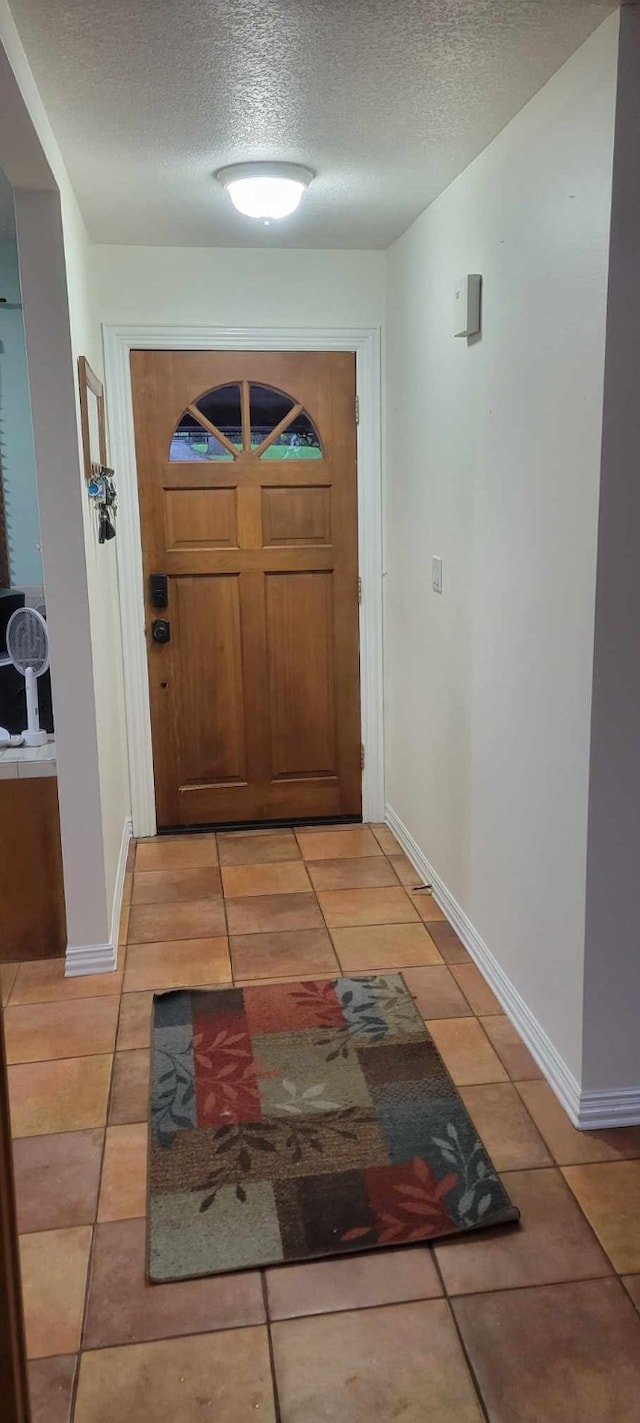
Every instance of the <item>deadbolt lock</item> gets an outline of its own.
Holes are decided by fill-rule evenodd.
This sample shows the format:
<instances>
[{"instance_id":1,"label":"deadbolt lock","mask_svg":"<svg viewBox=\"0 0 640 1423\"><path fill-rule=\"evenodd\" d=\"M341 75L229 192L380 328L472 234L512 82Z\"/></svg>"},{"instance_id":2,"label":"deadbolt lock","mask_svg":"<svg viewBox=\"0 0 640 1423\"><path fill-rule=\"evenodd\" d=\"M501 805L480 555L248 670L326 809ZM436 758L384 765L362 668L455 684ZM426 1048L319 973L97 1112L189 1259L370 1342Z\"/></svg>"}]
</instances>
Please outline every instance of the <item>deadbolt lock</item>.
<instances>
[{"instance_id":1,"label":"deadbolt lock","mask_svg":"<svg viewBox=\"0 0 640 1423\"><path fill-rule=\"evenodd\" d=\"M170 640L170 624L168 620L164 619L157 619L152 622L151 628L153 641L160 644L168 643Z\"/></svg>"}]
</instances>

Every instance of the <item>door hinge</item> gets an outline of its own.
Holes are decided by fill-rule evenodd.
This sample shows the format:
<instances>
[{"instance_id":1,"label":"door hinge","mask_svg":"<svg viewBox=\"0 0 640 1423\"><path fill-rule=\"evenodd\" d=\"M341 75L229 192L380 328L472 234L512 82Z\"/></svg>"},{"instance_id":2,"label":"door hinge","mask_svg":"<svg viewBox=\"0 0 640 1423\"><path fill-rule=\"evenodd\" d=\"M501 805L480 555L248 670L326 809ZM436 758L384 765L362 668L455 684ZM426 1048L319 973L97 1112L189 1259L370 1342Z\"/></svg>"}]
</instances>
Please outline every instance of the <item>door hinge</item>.
<instances>
[{"instance_id":1,"label":"door hinge","mask_svg":"<svg viewBox=\"0 0 640 1423\"><path fill-rule=\"evenodd\" d=\"M365 744L361 743L360 748L360 767L362 771L365 767L365 750L364 745Z\"/></svg>"},{"instance_id":2,"label":"door hinge","mask_svg":"<svg viewBox=\"0 0 640 1423\"><path fill-rule=\"evenodd\" d=\"M357 584L357 592L358 604L362 604L362 578L358 575Z\"/></svg>"},{"instance_id":3,"label":"door hinge","mask_svg":"<svg viewBox=\"0 0 640 1423\"><path fill-rule=\"evenodd\" d=\"M356 395L355 400L355 420L357 426L360 420L360 400L358 395Z\"/></svg>"}]
</instances>

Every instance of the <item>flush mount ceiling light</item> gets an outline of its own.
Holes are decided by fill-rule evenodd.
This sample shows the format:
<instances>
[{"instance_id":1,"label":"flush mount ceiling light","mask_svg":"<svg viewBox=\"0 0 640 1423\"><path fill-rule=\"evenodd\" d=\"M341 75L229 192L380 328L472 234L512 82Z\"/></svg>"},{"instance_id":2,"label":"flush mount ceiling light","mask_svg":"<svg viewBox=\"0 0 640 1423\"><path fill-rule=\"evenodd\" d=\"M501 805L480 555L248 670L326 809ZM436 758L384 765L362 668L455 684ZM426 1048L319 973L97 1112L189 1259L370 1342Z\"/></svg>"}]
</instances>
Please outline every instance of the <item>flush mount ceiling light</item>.
<instances>
[{"instance_id":1,"label":"flush mount ceiling light","mask_svg":"<svg viewBox=\"0 0 640 1423\"><path fill-rule=\"evenodd\" d=\"M308 167L291 163L247 162L227 166L217 171L215 177L228 192L236 209L244 215L267 222L290 216L298 207L304 192L315 175Z\"/></svg>"}]
</instances>

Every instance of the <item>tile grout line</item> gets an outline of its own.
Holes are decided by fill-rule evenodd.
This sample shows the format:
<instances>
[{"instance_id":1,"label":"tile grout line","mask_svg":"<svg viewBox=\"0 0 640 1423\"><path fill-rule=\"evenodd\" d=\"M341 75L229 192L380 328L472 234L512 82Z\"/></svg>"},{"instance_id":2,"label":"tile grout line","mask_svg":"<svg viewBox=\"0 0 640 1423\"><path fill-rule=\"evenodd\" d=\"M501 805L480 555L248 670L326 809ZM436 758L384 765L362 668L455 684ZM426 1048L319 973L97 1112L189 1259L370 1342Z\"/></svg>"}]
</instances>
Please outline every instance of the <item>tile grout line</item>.
<instances>
[{"instance_id":1,"label":"tile grout line","mask_svg":"<svg viewBox=\"0 0 640 1423\"><path fill-rule=\"evenodd\" d=\"M488 1407L485 1403L477 1376L469 1355L455 1312L451 1298L447 1290L443 1274L433 1244L431 1250L435 1270L441 1286L444 1300L448 1309L449 1316L452 1322L469 1376L478 1401L482 1416L486 1423L491 1423Z\"/></svg>"},{"instance_id":2,"label":"tile grout line","mask_svg":"<svg viewBox=\"0 0 640 1423\"><path fill-rule=\"evenodd\" d=\"M265 1325L267 1333L267 1344L270 1364L274 1409L274 1423L283 1423L280 1405L278 1381L273 1338L272 1334L267 1281L267 1271L264 1267L260 1272L264 1308L265 1312Z\"/></svg>"},{"instance_id":3,"label":"tile grout line","mask_svg":"<svg viewBox=\"0 0 640 1423\"><path fill-rule=\"evenodd\" d=\"M491 1295L505 1296L529 1290L550 1290L567 1285L607 1283L614 1280L629 1297L620 1277L613 1273L566 1278L535 1284L521 1284L449 1295L443 1285L441 1294L369 1303L339 1308L285 1315L277 1319L268 1318L260 1322L231 1324L226 1322L214 1330L205 1325L191 1328L185 1333L155 1335L151 1338L97 1344L88 1349L81 1347L78 1354L103 1352L153 1343L160 1343L211 1334L229 1333L310 1319L325 1319L347 1314L357 1314L375 1309L394 1310L413 1305L443 1301L452 1306L456 1300L484 1299ZM372 1255L384 1256L387 1247L381 1247L373 1252L352 1251L339 1256L323 1257L308 1263L343 1262L365 1258ZM429 1249L433 1254L433 1246L444 1242L444 1236L441 1240L416 1242L415 1249ZM287 1262L275 1262L270 1266L257 1268L256 1272L266 1276L267 1269L288 1269ZM118 1225L132 1220L139 1221L143 1217L125 1217L122 1221L104 1222L109 1225ZM398 1246L398 1250L415 1248L411 1246ZM37 1358L54 1358L59 1356L44 1355Z\"/></svg>"},{"instance_id":4,"label":"tile grout line","mask_svg":"<svg viewBox=\"0 0 640 1423\"><path fill-rule=\"evenodd\" d=\"M91 1242L87 1266L77 1359L71 1391L69 1413L69 1423L74 1423L82 1355L85 1351L84 1346L95 1257L98 1220L102 1187L108 1128L113 1095L115 1056L122 1004L122 986L118 999L113 1051L111 1057L111 1070L107 1097L102 1147L98 1177L94 1218L91 1227ZM118 926L118 939L117 952L122 947L120 941L120 926Z\"/></svg>"}]
</instances>

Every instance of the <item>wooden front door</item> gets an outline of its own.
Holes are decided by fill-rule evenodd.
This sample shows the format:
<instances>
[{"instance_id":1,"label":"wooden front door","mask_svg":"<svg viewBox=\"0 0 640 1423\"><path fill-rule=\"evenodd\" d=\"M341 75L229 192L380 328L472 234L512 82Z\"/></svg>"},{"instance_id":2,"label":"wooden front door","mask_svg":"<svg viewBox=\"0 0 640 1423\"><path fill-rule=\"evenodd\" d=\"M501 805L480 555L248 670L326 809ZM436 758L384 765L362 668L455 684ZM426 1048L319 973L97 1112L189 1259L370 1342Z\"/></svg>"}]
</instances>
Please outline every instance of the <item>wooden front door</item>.
<instances>
[{"instance_id":1,"label":"wooden front door","mask_svg":"<svg viewBox=\"0 0 640 1423\"><path fill-rule=\"evenodd\" d=\"M355 355L347 353L173 352L133 351L131 364L146 596L148 658L158 827L358 816L361 812L355 396ZM160 606L165 586L151 575L166 577L166 607Z\"/></svg>"}]
</instances>

